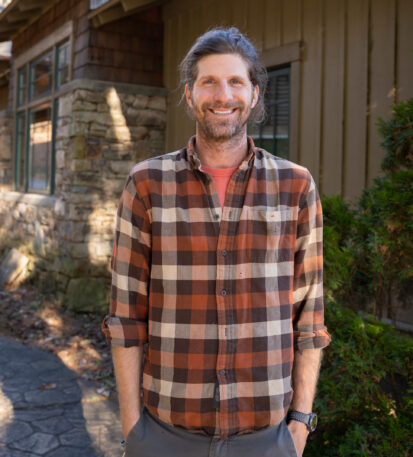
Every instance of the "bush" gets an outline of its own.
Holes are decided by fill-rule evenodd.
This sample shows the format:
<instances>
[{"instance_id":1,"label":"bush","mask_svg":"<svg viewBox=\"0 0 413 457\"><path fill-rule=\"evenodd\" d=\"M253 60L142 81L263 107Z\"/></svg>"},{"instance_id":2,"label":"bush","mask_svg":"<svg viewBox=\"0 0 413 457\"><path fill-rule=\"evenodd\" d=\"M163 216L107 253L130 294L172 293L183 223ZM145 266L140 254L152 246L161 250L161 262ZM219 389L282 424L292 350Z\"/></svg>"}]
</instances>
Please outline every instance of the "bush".
<instances>
[{"instance_id":1,"label":"bush","mask_svg":"<svg viewBox=\"0 0 413 457\"><path fill-rule=\"evenodd\" d=\"M391 173L401 169L411 169L413 166L413 98L393 106L393 117L386 121L379 117L377 124L379 133L383 139L382 146L386 152L381 165L383 170L387 173Z\"/></svg>"},{"instance_id":2,"label":"bush","mask_svg":"<svg viewBox=\"0 0 413 457\"><path fill-rule=\"evenodd\" d=\"M329 298L326 305L326 324L333 334L332 342L325 354L321 371L318 392L314 407L320 416L319 430L310 438L305 454L306 456L345 457L353 456L402 457L410 455L413 450L413 388L413 340L401 336L392 328L376 321L371 317L365 318Z\"/></svg>"},{"instance_id":3,"label":"bush","mask_svg":"<svg viewBox=\"0 0 413 457\"><path fill-rule=\"evenodd\" d=\"M413 288L413 269L411 260L413 256L413 239L411 235L413 227L413 99L393 106L393 117L387 121L378 119L379 131L384 140L382 144L386 152L381 166L386 175L375 179L372 185L364 190L353 210L338 196L323 199L324 219L325 226L324 233L325 286L338 299L355 309L362 308L381 318L386 310L389 318L396 318L394 303L395 299L406 306L411 304ZM369 304L373 304L373 309L369 309Z\"/></svg>"},{"instance_id":4,"label":"bush","mask_svg":"<svg viewBox=\"0 0 413 457\"><path fill-rule=\"evenodd\" d=\"M340 196L337 195L329 198L323 198L322 204L323 208L324 226L323 234L324 266L324 287L337 298L347 303L353 303L358 302L355 297L358 295L354 285L357 272L356 251L356 244L354 241L357 236L357 220L354 212L349 205L344 202ZM364 299L364 293L362 292L362 296Z\"/></svg>"},{"instance_id":5,"label":"bush","mask_svg":"<svg viewBox=\"0 0 413 457\"><path fill-rule=\"evenodd\" d=\"M396 298L407 306L411 300L413 271L412 261L413 257L413 170L398 170L383 178L376 178L373 185L363 191L359 204L360 209L359 218L359 239L355 241L364 247L364 269L368 270L370 280L368 284L368 293L374 298L375 308L374 313L381 318L386 307L389 318L396 318L392 298Z\"/></svg>"}]
</instances>

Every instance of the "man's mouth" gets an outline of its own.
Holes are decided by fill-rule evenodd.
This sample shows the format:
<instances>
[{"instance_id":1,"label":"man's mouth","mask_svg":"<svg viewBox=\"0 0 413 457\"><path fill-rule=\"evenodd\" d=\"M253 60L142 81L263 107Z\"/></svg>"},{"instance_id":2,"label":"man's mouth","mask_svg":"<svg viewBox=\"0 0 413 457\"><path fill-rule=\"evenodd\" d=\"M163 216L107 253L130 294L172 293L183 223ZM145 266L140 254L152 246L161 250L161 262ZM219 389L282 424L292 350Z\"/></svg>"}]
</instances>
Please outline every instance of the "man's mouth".
<instances>
[{"instance_id":1,"label":"man's mouth","mask_svg":"<svg viewBox=\"0 0 413 457\"><path fill-rule=\"evenodd\" d=\"M210 109L214 114L219 115L228 115L232 114L235 110L237 108L232 108L234 109L218 110L214 109Z\"/></svg>"}]
</instances>

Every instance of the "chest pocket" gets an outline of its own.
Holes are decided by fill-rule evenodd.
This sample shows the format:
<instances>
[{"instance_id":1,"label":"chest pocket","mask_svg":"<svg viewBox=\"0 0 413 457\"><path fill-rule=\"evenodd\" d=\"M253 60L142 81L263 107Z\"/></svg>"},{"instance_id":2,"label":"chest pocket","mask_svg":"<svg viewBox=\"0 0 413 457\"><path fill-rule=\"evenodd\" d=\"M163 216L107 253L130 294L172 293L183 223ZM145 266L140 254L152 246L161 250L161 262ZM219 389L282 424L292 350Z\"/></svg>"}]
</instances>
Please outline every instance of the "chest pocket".
<instances>
[{"instance_id":1,"label":"chest pocket","mask_svg":"<svg viewBox=\"0 0 413 457\"><path fill-rule=\"evenodd\" d=\"M252 227L255 233L256 232L264 234L281 234L281 225L282 211L264 211L251 209L252 217L249 222L252 223Z\"/></svg>"},{"instance_id":2,"label":"chest pocket","mask_svg":"<svg viewBox=\"0 0 413 457\"><path fill-rule=\"evenodd\" d=\"M248 222L248 231L250 238L250 244L247 249L247 255L250 261L254 263L270 263L279 261L281 249L288 242L289 234L291 230L291 215L289 210L261 210L250 208Z\"/></svg>"}]
</instances>

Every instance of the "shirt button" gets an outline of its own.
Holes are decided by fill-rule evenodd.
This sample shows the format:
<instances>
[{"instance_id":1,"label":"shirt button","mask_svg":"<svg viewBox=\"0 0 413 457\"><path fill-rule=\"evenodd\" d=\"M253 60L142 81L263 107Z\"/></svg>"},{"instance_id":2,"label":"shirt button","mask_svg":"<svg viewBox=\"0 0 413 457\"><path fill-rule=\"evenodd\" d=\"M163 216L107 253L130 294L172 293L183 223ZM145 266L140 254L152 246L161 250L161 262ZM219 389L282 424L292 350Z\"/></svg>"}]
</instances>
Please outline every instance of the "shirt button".
<instances>
[{"instance_id":1,"label":"shirt button","mask_svg":"<svg viewBox=\"0 0 413 457\"><path fill-rule=\"evenodd\" d=\"M221 291L221 295L224 296L226 296L228 292L227 291L226 289L222 289Z\"/></svg>"},{"instance_id":2,"label":"shirt button","mask_svg":"<svg viewBox=\"0 0 413 457\"><path fill-rule=\"evenodd\" d=\"M215 214L214 217L217 221L218 220L220 216L218 215L220 214Z\"/></svg>"},{"instance_id":3,"label":"shirt button","mask_svg":"<svg viewBox=\"0 0 413 457\"><path fill-rule=\"evenodd\" d=\"M227 256L227 252L228 254L227 249L226 251L225 249L221 251L222 256L225 256L223 257Z\"/></svg>"},{"instance_id":4,"label":"shirt button","mask_svg":"<svg viewBox=\"0 0 413 457\"><path fill-rule=\"evenodd\" d=\"M219 374L223 376L227 375L226 374L226 370L225 369L221 369L220 371L219 369Z\"/></svg>"}]
</instances>

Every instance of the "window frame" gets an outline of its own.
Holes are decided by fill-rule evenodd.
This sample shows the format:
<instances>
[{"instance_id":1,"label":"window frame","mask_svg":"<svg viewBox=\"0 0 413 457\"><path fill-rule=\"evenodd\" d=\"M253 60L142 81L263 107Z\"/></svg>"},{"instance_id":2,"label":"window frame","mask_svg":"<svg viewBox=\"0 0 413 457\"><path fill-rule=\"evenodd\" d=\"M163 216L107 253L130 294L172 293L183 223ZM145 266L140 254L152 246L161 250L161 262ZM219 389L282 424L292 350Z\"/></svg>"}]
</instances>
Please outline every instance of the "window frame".
<instances>
[{"instance_id":1,"label":"window frame","mask_svg":"<svg viewBox=\"0 0 413 457\"><path fill-rule=\"evenodd\" d=\"M55 159L58 100L61 95L66 92L65 87L72 81L73 59L73 22L70 21L27 50L15 59L14 96L14 108L13 113L14 121L13 136L14 166L13 175L14 191L33 194L53 195L55 191ZM45 189L29 189L30 119L31 113L43 106L51 108L51 146L48 168L50 175ZM30 97L31 85L31 69L33 64L47 54L50 51L52 56L51 90L37 97ZM59 47L67 41L69 47L68 72L68 81L59 87L57 83L58 63L57 52ZM17 120L19 116L23 116L25 120L23 146L20 151L17 139ZM25 101L19 104L19 76L23 69L26 73ZM24 155L24 171L19 170L23 153Z\"/></svg>"},{"instance_id":2,"label":"window frame","mask_svg":"<svg viewBox=\"0 0 413 457\"><path fill-rule=\"evenodd\" d=\"M251 130L248 134L252 137L256 146L262 148L275 155L281 157L288 159L290 158L290 146L289 142L290 136L290 124L291 108L290 104L291 98L291 70L290 65L284 65L282 66L267 68L268 80L267 89L264 98L266 118L263 122L251 126ZM270 135L264 134L264 128L268 127L266 120L278 112L278 107L280 104L280 100L274 99L270 99L270 104L268 105L269 86L271 82L271 79L275 77L275 84L278 85L278 77L283 75L288 75L288 114L287 137L288 141L287 146L287 156L280 154L280 151L277 147L279 142L282 138L277 136L277 129L280 125L275 122L269 124L273 129ZM273 147L269 147L269 143L271 143ZM285 103L285 99L281 101ZM275 116L274 121L277 120Z\"/></svg>"},{"instance_id":3,"label":"window frame","mask_svg":"<svg viewBox=\"0 0 413 457\"><path fill-rule=\"evenodd\" d=\"M269 69L288 66L290 67L290 105L289 128L289 160L296 162L300 161L298 152L299 144L298 140L299 136L299 111L300 89L300 85L301 65L303 46L302 42L293 42L288 44L263 50L262 52L261 59L265 67Z\"/></svg>"}]
</instances>

